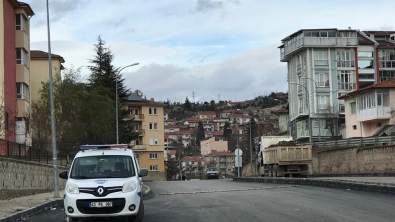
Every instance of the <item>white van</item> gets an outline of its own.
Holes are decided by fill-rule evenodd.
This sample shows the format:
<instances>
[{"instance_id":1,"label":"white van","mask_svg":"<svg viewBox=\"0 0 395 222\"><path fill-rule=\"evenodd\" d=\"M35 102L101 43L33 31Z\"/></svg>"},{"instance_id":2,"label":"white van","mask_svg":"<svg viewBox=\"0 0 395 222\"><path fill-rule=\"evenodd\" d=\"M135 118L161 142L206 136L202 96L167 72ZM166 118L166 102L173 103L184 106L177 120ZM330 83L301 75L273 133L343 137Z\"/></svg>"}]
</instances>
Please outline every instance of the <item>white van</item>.
<instances>
[{"instance_id":1,"label":"white van","mask_svg":"<svg viewBox=\"0 0 395 222\"><path fill-rule=\"evenodd\" d=\"M132 150L128 149L127 145L121 144L115 145L83 145L75 157L71 166L70 172L66 171L59 174L59 177L67 180L64 193L64 204L66 219L71 222L76 222L80 218L103 217L127 217L129 221L133 222L142 221L144 214L144 207L142 197L142 177L148 175L148 169L140 169Z\"/></svg>"}]
</instances>

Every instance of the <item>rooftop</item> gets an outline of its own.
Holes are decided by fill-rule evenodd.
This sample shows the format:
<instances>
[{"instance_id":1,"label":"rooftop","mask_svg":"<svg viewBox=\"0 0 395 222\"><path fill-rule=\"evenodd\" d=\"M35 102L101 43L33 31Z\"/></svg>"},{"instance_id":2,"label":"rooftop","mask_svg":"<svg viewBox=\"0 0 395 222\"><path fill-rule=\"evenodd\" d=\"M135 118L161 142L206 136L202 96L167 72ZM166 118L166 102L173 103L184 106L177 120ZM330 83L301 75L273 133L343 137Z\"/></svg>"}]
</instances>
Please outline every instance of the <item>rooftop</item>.
<instances>
[{"instance_id":1,"label":"rooftop","mask_svg":"<svg viewBox=\"0 0 395 222\"><path fill-rule=\"evenodd\" d=\"M209 154L206 155L206 157L210 157L225 156L233 156L235 155L234 152L227 151L229 152L213 152Z\"/></svg>"},{"instance_id":2,"label":"rooftop","mask_svg":"<svg viewBox=\"0 0 395 222\"><path fill-rule=\"evenodd\" d=\"M361 89L357 90L354 91L340 97L338 98L341 99L345 99L345 98L358 93L372 89L390 88L395 88L395 78L393 78L388 80L387 80L380 83L375 84L370 86L365 87Z\"/></svg>"},{"instance_id":3,"label":"rooftop","mask_svg":"<svg viewBox=\"0 0 395 222\"><path fill-rule=\"evenodd\" d=\"M48 59L49 55L49 53L39 50L31 50L30 53L30 58L33 59ZM60 60L61 63L64 63L65 61L63 57L59 55L51 53L51 57L52 59L56 59Z\"/></svg>"}]
</instances>

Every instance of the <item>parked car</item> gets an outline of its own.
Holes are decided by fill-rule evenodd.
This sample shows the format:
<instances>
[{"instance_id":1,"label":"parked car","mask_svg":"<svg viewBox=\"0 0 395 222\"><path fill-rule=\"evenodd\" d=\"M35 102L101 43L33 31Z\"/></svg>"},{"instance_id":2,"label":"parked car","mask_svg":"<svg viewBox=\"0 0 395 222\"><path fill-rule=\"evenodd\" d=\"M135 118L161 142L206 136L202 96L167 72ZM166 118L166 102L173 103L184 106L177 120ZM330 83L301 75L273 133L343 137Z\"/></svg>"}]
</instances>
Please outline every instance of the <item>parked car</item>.
<instances>
[{"instance_id":1,"label":"parked car","mask_svg":"<svg viewBox=\"0 0 395 222\"><path fill-rule=\"evenodd\" d=\"M212 178L217 179L219 179L219 172L217 168L213 167L209 167L206 172L206 178L208 179Z\"/></svg>"}]
</instances>

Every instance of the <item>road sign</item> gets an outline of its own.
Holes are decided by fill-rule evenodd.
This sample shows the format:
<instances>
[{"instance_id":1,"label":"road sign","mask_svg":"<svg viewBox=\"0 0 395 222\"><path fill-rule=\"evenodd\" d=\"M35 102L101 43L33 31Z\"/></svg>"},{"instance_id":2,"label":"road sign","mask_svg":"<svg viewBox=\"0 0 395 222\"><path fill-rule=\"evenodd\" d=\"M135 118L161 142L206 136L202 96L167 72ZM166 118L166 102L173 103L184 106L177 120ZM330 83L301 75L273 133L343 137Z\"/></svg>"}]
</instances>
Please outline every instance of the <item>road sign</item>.
<instances>
[{"instance_id":1,"label":"road sign","mask_svg":"<svg viewBox=\"0 0 395 222\"><path fill-rule=\"evenodd\" d=\"M242 157L240 156L241 157L236 157L235 160L235 167L242 167Z\"/></svg>"},{"instance_id":2,"label":"road sign","mask_svg":"<svg viewBox=\"0 0 395 222\"><path fill-rule=\"evenodd\" d=\"M235 156L237 157L241 157L243 153L241 149L236 149L235 152Z\"/></svg>"}]
</instances>

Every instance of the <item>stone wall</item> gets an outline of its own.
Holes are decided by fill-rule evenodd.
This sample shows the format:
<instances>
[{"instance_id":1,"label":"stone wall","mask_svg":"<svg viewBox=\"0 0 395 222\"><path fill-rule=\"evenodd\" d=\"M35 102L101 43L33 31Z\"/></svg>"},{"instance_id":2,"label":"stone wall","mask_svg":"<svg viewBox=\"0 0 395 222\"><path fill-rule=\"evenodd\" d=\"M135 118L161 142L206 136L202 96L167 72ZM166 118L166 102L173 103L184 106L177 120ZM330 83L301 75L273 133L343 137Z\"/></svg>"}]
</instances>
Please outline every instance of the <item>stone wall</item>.
<instances>
[{"instance_id":1,"label":"stone wall","mask_svg":"<svg viewBox=\"0 0 395 222\"><path fill-rule=\"evenodd\" d=\"M245 177L246 176L254 176L259 175L259 174L257 166L257 159L254 159L252 162L253 165L252 170L253 171L251 175L251 163L249 163L243 166L242 169L241 176ZM237 171L235 175L236 177L237 175Z\"/></svg>"},{"instance_id":2,"label":"stone wall","mask_svg":"<svg viewBox=\"0 0 395 222\"><path fill-rule=\"evenodd\" d=\"M391 174L395 173L395 145L390 146L366 147L343 148L327 150L323 150L316 147L313 148L313 174L316 175L353 174Z\"/></svg>"},{"instance_id":3,"label":"stone wall","mask_svg":"<svg viewBox=\"0 0 395 222\"><path fill-rule=\"evenodd\" d=\"M52 165L45 164L13 159L4 158L0 157L0 189L40 189L53 190L53 177L54 177ZM64 189L65 184L66 180L60 179L59 177L59 188ZM58 171L61 172L69 169L70 168L58 166Z\"/></svg>"}]
</instances>

